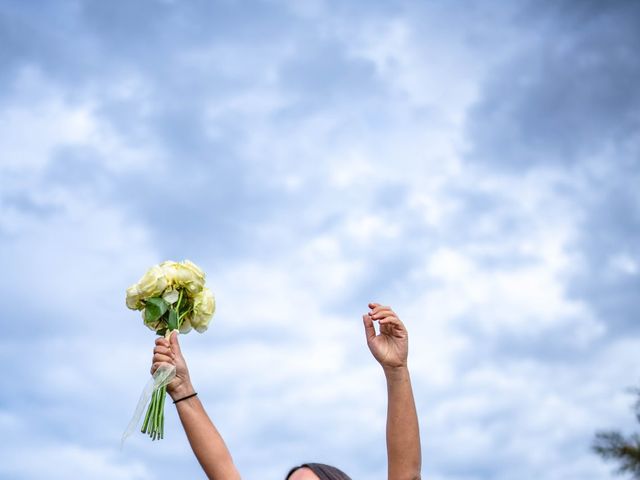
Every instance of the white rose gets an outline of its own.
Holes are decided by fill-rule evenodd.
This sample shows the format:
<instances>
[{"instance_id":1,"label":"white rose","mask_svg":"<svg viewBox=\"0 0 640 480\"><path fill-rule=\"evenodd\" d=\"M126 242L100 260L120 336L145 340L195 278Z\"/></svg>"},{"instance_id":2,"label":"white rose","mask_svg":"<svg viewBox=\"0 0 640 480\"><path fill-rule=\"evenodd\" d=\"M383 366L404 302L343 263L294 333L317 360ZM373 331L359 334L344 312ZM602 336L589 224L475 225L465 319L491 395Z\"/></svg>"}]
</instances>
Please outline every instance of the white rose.
<instances>
[{"instance_id":1,"label":"white rose","mask_svg":"<svg viewBox=\"0 0 640 480\"><path fill-rule=\"evenodd\" d=\"M133 285L127 289L126 294L126 304L129 309L135 310L139 310L144 307L144 303L142 301L140 293L137 287L137 285Z\"/></svg>"},{"instance_id":2,"label":"white rose","mask_svg":"<svg viewBox=\"0 0 640 480\"><path fill-rule=\"evenodd\" d=\"M215 311L215 299L212 292L208 288L204 288L201 292L194 297L194 302L193 315L191 320L191 324L198 332L202 333L207 330L208 326Z\"/></svg>"},{"instance_id":3,"label":"white rose","mask_svg":"<svg viewBox=\"0 0 640 480\"><path fill-rule=\"evenodd\" d=\"M195 265L187 260L186 262L179 263L174 266L175 274L175 286L186 288L189 293L192 297L200 293L204 287L205 279L204 273Z\"/></svg>"},{"instance_id":4,"label":"white rose","mask_svg":"<svg viewBox=\"0 0 640 480\"><path fill-rule=\"evenodd\" d=\"M189 270L193 272L193 273L198 279L204 283L206 275L205 274L199 267L192 262L188 260L184 260L182 263L183 266Z\"/></svg>"},{"instance_id":5,"label":"white rose","mask_svg":"<svg viewBox=\"0 0 640 480\"><path fill-rule=\"evenodd\" d=\"M163 270L165 278L170 286L174 285L176 280L176 268L177 262L173 261L164 261L158 266Z\"/></svg>"},{"instance_id":6,"label":"white rose","mask_svg":"<svg viewBox=\"0 0 640 480\"><path fill-rule=\"evenodd\" d=\"M159 296L163 293L168 284L166 277L165 277L163 269L158 266L152 266L140 280L136 286L142 299L145 299Z\"/></svg>"}]
</instances>

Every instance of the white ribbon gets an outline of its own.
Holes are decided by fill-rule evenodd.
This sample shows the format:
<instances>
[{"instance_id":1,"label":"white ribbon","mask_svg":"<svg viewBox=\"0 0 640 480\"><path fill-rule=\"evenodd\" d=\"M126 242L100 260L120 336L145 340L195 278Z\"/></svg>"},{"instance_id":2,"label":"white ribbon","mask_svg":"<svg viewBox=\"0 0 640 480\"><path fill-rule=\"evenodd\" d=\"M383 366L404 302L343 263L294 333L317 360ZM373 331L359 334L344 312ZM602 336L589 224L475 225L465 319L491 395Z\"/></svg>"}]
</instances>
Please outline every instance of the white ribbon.
<instances>
[{"instance_id":1,"label":"white ribbon","mask_svg":"<svg viewBox=\"0 0 640 480\"><path fill-rule=\"evenodd\" d=\"M145 409L155 391L170 383L175 376L176 370L175 366L166 364L162 364L158 368L151 379L147 383L143 390L133 415L125 431L122 436L121 443L121 449L123 448L125 440L130 436L137 427Z\"/></svg>"}]
</instances>

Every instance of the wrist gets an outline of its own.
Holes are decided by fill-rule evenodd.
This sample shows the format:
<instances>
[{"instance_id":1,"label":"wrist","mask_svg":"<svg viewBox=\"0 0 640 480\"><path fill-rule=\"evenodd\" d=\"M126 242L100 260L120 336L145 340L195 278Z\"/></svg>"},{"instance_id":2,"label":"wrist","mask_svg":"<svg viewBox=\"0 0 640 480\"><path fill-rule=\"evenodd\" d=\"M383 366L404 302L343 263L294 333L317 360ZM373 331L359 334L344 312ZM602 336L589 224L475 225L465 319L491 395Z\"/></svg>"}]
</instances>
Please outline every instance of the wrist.
<instances>
[{"instance_id":1,"label":"wrist","mask_svg":"<svg viewBox=\"0 0 640 480\"><path fill-rule=\"evenodd\" d=\"M172 399L175 401L186 396L191 394L195 392L195 390L191 383L192 382L185 382L168 392Z\"/></svg>"},{"instance_id":2,"label":"wrist","mask_svg":"<svg viewBox=\"0 0 640 480\"><path fill-rule=\"evenodd\" d=\"M383 365L383 369L385 376L388 381L393 380L405 378L409 375L408 367L406 363L399 365L392 365L394 366Z\"/></svg>"}]
</instances>

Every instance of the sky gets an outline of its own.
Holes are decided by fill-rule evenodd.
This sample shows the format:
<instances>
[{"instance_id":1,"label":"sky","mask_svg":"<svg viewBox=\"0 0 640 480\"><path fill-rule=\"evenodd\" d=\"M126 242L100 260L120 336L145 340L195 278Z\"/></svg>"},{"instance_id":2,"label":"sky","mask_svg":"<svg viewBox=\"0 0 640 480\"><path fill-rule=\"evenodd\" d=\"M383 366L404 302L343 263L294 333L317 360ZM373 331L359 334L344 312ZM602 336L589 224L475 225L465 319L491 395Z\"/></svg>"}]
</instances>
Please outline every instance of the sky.
<instances>
[{"instance_id":1,"label":"sky","mask_svg":"<svg viewBox=\"0 0 640 480\"><path fill-rule=\"evenodd\" d=\"M207 333L192 332L180 339L198 395L226 441L244 479L281 479L294 464L316 461L336 465L358 480L386 478L385 430L386 392L382 370L367 350L361 318L371 300L392 306L409 329L409 364L420 421L425 480L605 480L619 477L589 449L596 431L611 428L633 431L631 387L638 386L640 335L640 4L630 1L429 1L233 0L43 1L0 0L0 260L3 266L0 359L7 373L0 394L0 478L130 480L203 477L171 404L166 412L165 440L154 442L135 433L120 450L120 439L149 375L154 336L124 304L125 289L160 261L190 259L202 267L217 300L217 312Z\"/></svg>"}]
</instances>

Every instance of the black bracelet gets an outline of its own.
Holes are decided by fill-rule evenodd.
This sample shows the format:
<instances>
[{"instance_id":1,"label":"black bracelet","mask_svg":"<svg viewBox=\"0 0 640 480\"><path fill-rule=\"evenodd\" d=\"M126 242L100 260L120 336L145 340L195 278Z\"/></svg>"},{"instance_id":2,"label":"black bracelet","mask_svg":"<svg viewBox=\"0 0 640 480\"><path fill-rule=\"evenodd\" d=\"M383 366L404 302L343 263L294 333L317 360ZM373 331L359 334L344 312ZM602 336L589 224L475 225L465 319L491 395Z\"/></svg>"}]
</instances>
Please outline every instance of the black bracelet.
<instances>
[{"instance_id":1,"label":"black bracelet","mask_svg":"<svg viewBox=\"0 0 640 480\"><path fill-rule=\"evenodd\" d=\"M197 392L191 394L179 399L174 401L173 404L177 404L179 402L193 397L197 395Z\"/></svg>"}]
</instances>

